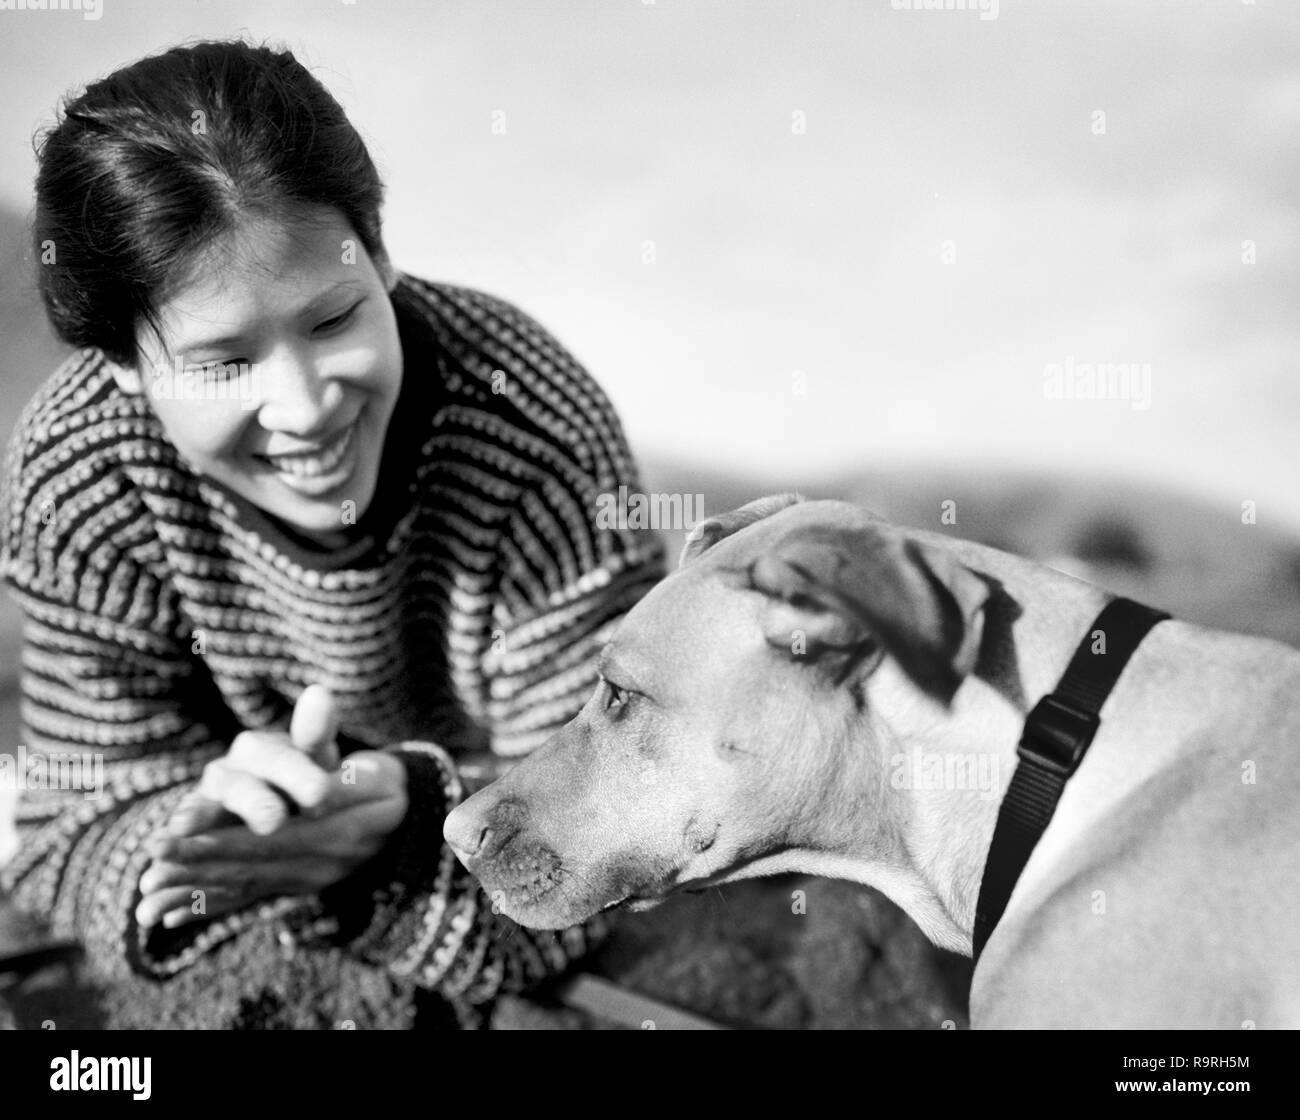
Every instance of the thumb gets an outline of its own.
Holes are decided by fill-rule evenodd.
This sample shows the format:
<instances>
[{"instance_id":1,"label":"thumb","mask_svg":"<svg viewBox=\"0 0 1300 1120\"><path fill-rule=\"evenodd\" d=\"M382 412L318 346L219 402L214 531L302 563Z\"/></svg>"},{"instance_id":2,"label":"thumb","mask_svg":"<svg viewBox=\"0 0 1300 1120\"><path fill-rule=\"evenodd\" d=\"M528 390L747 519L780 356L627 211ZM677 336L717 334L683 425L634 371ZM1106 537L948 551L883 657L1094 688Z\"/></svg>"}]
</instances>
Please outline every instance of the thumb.
<instances>
[{"instance_id":1,"label":"thumb","mask_svg":"<svg viewBox=\"0 0 1300 1120\"><path fill-rule=\"evenodd\" d=\"M331 693L323 685L313 684L306 688L296 703L290 724L289 737L294 748L308 755L319 766L328 772L337 769L340 763L336 739L339 723L336 705Z\"/></svg>"}]
</instances>

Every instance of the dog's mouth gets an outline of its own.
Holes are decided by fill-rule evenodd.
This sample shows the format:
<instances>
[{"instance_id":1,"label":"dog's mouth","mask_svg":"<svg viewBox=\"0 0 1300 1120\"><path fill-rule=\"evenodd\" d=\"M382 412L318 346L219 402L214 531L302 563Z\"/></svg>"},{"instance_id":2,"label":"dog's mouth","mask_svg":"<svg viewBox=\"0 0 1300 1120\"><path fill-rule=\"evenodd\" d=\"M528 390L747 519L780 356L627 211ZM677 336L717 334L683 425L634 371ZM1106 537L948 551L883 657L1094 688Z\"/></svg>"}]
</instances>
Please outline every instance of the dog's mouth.
<instances>
[{"instance_id":1,"label":"dog's mouth","mask_svg":"<svg viewBox=\"0 0 1300 1120\"><path fill-rule=\"evenodd\" d=\"M544 870L539 870L530 876L517 878L506 882L494 877L491 883L483 882L488 894L494 901L514 909L535 906L559 888L565 878L563 867L557 864Z\"/></svg>"},{"instance_id":2,"label":"dog's mouth","mask_svg":"<svg viewBox=\"0 0 1300 1120\"><path fill-rule=\"evenodd\" d=\"M624 910L634 913L641 913L655 908L665 901L670 896L665 894L656 896L632 895L625 896L601 907L599 912L603 913L615 910Z\"/></svg>"},{"instance_id":3,"label":"dog's mouth","mask_svg":"<svg viewBox=\"0 0 1300 1120\"><path fill-rule=\"evenodd\" d=\"M656 877L642 878L629 883L625 880L621 890L611 901L600 908L600 912L623 908L633 912L639 912L653 908L663 902L677 891L673 882L664 882Z\"/></svg>"},{"instance_id":4,"label":"dog's mouth","mask_svg":"<svg viewBox=\"0 0 1300 1120\"><path fill-rule=\"evenodd\" d=\"M680 878L687 867L650 869L627 860L597 872L578 873L570 870L548 849L544 856L534 849L526 858L516 855L503 869L499 862L491 876L484 867L477 871L487 893L499 907L513 916L535 919L544 911L548 916L557 907L566 914L591 914L622 910L638 913L653 909L675 895L705 893L721 875L717 873L700 877ZM565 891L587 878L595 879L593 891L571 899L565 897ZM609 901L595 905L602 893Z\"/></svg>"},{"instance_id":5,"label":"dog's mouth","mask_svg":"<svg viewBox=\"0 0 1300 1120\"><path fill-rule=\"evenodd\" d=\"M672 881L667 882L655 881L641 884L601 907L600 913L621 908L634 912L641 912L652 909L678 894L704 894L715 884L711 881L714 876L701 879L688 880L684 882Z\"/></svg>"}]
</instances>

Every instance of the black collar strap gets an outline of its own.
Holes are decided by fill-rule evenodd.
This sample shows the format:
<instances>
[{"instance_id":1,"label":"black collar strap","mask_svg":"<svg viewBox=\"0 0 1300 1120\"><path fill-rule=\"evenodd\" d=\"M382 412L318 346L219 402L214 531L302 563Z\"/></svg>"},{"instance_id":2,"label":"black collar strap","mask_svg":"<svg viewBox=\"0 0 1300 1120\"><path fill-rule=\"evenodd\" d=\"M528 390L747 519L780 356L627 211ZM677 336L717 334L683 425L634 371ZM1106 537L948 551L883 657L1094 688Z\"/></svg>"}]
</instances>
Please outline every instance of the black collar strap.
<instances>
[{"instance_id":1,"label":"black collar strap","mask_svg":"<svg viewBox=\"0 0 1300 1120\"><path fill-rule=\"evenodd\" d=\"M1055 691L1043 697L1029 714L1017 753L1020 759L1000 808L978 898L973 937L973 955L976 962L1007 904L1025 864L1049 822L1069 777L1075 772L1099 728L1101 708L1131 656L1151 628L1170 616L1128 599L1115 598L1103 609L1078 647Z\"/></svg>"}]
</instances>

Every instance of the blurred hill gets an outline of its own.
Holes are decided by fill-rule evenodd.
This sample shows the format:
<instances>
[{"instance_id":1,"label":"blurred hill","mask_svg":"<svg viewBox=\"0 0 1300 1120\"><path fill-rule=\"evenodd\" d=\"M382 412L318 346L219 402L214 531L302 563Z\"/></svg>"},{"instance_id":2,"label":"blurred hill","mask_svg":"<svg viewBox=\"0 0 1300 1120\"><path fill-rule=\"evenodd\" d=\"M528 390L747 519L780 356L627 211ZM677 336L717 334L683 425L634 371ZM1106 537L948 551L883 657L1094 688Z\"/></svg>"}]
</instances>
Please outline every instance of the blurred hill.
<instances>
[{"instance_id":1,"label":"blurred hill","mask_svg":"<svg viewBox=\"0 0 1300 1120\"><path fill-rule=\"evenodd\" d=\"M1300 538L1261 524L1243 524L1241 509L1121 479L1080 477L982 469L978 464L916 469L864 469L829 478L754 479L739 472L723 476L684 464L649 460L643 469L647 491L698 494L706 515L723 512L763 494L795 489L808 498L834 498L858 503L899 524L970 539L1034 559L1202 625L1270 637L1300 647ZM947 501L955 503L956 524L944 525L940 517ZM673 562L686 534L669 533Z\"/></svg>"}]
</instances>

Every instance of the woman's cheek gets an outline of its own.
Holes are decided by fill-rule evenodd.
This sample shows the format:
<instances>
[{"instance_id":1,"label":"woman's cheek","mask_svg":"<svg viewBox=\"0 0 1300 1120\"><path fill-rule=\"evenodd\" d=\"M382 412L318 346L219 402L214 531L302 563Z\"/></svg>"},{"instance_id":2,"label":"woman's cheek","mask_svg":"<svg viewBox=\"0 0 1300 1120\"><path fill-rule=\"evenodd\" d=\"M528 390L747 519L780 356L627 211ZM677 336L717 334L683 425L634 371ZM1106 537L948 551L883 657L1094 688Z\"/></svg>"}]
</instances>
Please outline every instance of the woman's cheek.
<instances>
[{"instance_id":1,"label":"woman's cheek","mask_svg":"<svg viewBox=\"0 0 1300 1120\"><path fill-rule=\"evenodd\" d=\"M369 391L394 403L400 389L403 363L403 357L397 323L390 304L384 299L368 323L360 344L364 351L365 384Z\"/></svg>"},{"instance_id":2,"label":"woman's cheek","mask_svg":"<svg viewBox=\"0 0 1300 1120\"><path fill-rule=\"evenodd\" d=\"M254 422L255 412L243 407L238 400L212 401L193 400L189 401L155 401L155 410L169 438L184 459L204 473L224 475L244 469L251 470L251 460L240 464L241 446L246 429Z\"/></svg>"}]
</instances>

